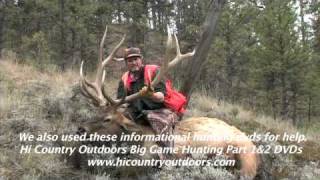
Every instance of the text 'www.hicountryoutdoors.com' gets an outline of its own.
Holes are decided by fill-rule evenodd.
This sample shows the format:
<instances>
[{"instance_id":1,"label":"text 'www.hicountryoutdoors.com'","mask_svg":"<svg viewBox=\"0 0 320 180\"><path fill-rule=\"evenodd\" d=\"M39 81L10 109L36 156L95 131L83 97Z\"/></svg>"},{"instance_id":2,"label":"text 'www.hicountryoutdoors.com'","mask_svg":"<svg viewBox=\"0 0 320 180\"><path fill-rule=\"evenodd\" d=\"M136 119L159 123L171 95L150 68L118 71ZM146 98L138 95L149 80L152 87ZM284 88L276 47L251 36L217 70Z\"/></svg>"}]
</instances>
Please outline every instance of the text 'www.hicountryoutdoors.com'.
<instances>
[{"instance_id":1,"label":"text 'www.hicountryoutdoors.com'","mask_svg":"<svg viewBox=\"0 0 320 180\"><path fill-rule=\"evenodd\" d=\"M216 167L221 166L219 167L234 166L235 164L235 160L227 160L223 159L211 160L206 160L186 159L162 160L152 159L122 159L118 157L117 159L92 159L88 160L88 166L111 166L115 167L126 166L156 166L160 167L167 166L214 166Z\"/></svg>"}]
</instances>

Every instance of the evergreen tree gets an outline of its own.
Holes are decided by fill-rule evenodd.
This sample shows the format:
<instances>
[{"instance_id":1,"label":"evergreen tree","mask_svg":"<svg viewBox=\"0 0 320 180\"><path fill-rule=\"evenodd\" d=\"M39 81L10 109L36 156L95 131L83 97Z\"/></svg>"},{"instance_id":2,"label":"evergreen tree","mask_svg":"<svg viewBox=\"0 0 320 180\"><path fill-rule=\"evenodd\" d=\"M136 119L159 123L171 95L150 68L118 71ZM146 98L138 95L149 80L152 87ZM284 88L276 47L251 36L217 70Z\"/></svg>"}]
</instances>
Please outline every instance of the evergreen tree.
<instances>
[{"instance_id":1,"label":"evergreen tree","mask_svg":"<svg viewBox=\"0 0 320 180\"><path fill-rule=\"evenodd\" d=\"M308 58L303 52L301 44L298 39L298 33L295 29L295 23L297 19L294 7L294 2L289 0L282 1L267 1L264 9L261 15L257 20L256 28L257 36L259 43L257 44L255 64L257 79L259 87L256 87L265 93L266 102L271 108L274 117L279 113L282 119L287 119L292 116L290 113L290 109L293 103L293 99L297 97L301 91L301 84L304 80L303 74L304 75Z\"/></svg>"}]
</instances>

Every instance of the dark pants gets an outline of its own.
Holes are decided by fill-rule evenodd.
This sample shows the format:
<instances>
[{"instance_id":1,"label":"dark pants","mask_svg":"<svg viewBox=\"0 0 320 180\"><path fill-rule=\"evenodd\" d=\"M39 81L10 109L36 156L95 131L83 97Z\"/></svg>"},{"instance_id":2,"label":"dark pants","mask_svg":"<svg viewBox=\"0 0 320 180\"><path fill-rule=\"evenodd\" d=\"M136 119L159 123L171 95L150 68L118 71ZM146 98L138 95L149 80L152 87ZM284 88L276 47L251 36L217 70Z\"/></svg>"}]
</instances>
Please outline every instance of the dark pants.
<instances>
[{"instance_id":1,"label":"dark pants","mask_svg":"<svg viewBox=\"0 0 320 180\"><path fill-rule=\"evenodd\" d=\"M154 110L145 110L141 113L137 115L137 113L134 113L133 109L128 108L125 113L124 113L126 117L134 121L139 124L149 126L154 130L155 134L160 135L164 134L171 135L173 134L174 127L175 123L179 121L179 116L175 113L169 109L165 108L158 109ZM172 147L174 142L168 142L159 142L160 146Z\"/></svg>"},{"instance_id":2,"label":"dark pants","mask_svg":"<svg viewBox=\"0 0 320 180\"><path fill-rule=\"evenodd\" d=\"M165 134L168 135L172 135L173 133L175 123L178 121L178 116L172 111L170 109L162 108L163 109L152 110L148 110L143 113L146 114L146 120L148 121L152 128L158 136L159 135ZM166 141L164 142L160 142L159 141L160 145L168 147L173 147L173 141Z\"/></svg>"}]
</instances>

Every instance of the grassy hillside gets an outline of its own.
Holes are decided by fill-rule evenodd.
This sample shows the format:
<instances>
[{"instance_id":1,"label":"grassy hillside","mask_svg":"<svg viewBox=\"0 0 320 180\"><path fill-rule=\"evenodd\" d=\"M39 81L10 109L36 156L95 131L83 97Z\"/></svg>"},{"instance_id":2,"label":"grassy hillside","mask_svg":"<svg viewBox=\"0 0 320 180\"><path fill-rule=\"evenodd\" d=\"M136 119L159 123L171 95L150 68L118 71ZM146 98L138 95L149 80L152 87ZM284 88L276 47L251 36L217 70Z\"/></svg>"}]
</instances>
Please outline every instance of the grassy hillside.
<instances>
[{"instance_id":1,"label":"grassy hillside","mask_svg":"<svg viewBox=\"0 0 320 180\"><path fill-rule=\"evenodd\" d=\"M68 157L60 155L20 154L19 150L22 144L35 144L35 142L19 142L19 133L24 132L36 135L45 132L59 134L75 132L79 123L95 116L95 111L79 93L78 82L78 72L69 71L65 72L59 72L51 69L41 72L29 65L18 65L7 59L0 61L0 163L0 179L46 179L50 178L63 179L110 179L121 176L121 170L101 168L93 170L89 168L75 169L68 163ZM277 134L298 132L306 134L308 141L299 145L304 147L303 153L290 155L270 154L262 156L262 165L257 179L267 179L271 177L278 179L284 178L311 179L320 176L319 162L320 158L319 145L316 140L320 138L320 123L307 124L299 129L286 122L279 120L274 120L270 117L247 110L237 105L220 102L209 96L207 92L196 92L192 98L187 116L203 116L219 118L237 127L248 134L269 132ZM187 179L197 178L202 179L235 179L232 173L223 169L207 168L175 168L171 169L157 170L151 169L145 178L158 179L178 179L183 176ZM112 78L108 83L108 89L113 96L118 80ZM141 175L139 171L133 170L131 174L126 168L127 175L134 176ZM50 145L61 145L61 142L55 142ZM262 145L269 142L257 142ZM276 142L282 144L286 142Z\"/></svg>"}]
</instances>

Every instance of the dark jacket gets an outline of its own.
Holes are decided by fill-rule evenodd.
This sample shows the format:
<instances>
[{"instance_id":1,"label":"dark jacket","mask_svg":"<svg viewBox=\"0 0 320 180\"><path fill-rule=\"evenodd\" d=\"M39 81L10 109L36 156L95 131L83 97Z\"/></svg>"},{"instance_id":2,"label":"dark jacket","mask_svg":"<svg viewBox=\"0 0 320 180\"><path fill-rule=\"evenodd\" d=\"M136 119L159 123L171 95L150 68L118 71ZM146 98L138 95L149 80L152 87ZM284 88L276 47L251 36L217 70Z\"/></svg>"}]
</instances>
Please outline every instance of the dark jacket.
<instances>
[{"instance_id":1,"label":"dark jacket","mask_svg":"<svg viewBox=\"0 0 320 180\"><path fill-rule=\"evenodd\" d=\"M130 103L129 107L131 112L129 113L133 116L132 118L136 120L144 116L144 110L151 110L160 109L165 107L163 103L155 102L153 101L149 98L144 97L136 100ZM145 86L144 81L144 66L143 68L140 72L139 79L131 83L131 86L130 91L126 92L122 79L119 83L117 94L117 98L119 99L127 94L128 95L134 94L134 93L138 92ZM166 92L165 83L162 81L154 87L156 93L157 92L162 92L166 96Z\"/></svg>"}]
</instances>

